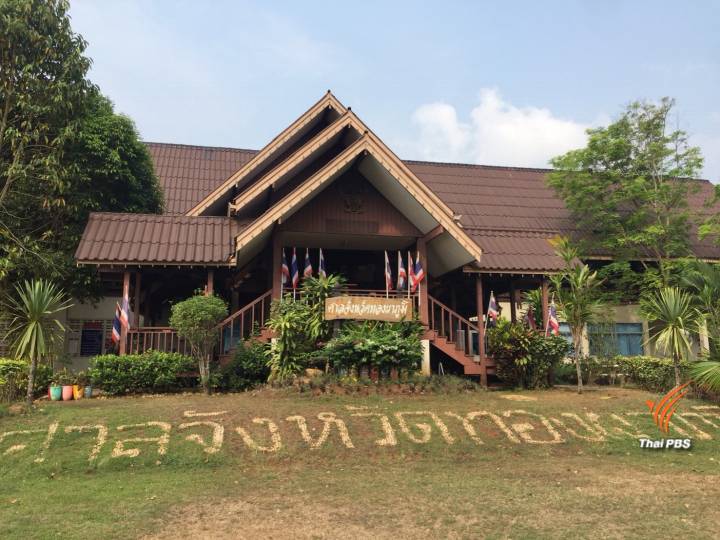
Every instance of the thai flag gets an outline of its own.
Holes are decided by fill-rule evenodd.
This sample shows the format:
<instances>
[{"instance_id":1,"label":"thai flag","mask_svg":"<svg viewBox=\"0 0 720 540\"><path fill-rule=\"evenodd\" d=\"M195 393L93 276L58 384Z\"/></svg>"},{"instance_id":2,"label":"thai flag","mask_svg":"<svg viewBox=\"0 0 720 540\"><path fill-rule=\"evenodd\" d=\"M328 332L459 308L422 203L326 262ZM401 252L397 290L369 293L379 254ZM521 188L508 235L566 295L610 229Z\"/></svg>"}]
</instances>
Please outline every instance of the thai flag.
<instances>
[{"instance_id":1,"label":"thai flag","mask_svg":"<svg viewBox=\"0 0 720 540\"><path fill-rule=\"evenodd\" d=\"M112 330L111 339L112 343L117 344L120 342L121 336L121 309L119 303L116 303L115 315L112 326Z\"/></svg>"},{"instance_id":2,"label":"thai flag","mask_svg":"<svg viewBox=\"0 0 720 540\"><path fill-rule=\"evenodd\" d=\"M281 268L282 280L282 285L285 286L290 282L290 273L286 258L285 252L283 248L282 253L282 264Z\"/></svg>"},{"instance_id":3,"label":"thai flag","mask_svg":"<svg viewBox=\"0 0 720 540\"><path fill-rule=\"evenodd\" d=\"M412 257L410 252L408 252L408 261L409 283L409 290L413 292L415 291L417 285L414 267Z\"/></svg>"},{"instance_id":4,"label":"thai flag","mask_svg":"<svg viewBox=\"0 0 720 540\"><path fill-rule=\"evenodd\" d=\"M546 337L550 333L556 336L560 333L559 328L560 330L559 322L557 316L557 311L554 300L549 307L548 314L548 326L546 329Z\"/></svg>"},{"instance_id":5,"label":"thai flag","mask_svg":"<svg viewBox=\"0 0 720 540\"><path fill-rule=\"evenodd\" d=\"M303 277L306 278L312 277L313 273L313 269L310 258L309 253L309 249L306 248L306 253Z\"/></svg>"},{"instance_id":6,"label":"thai flag","mask_svg":"<svg viewBox=\"0 0 720 540\"><path fill-rule=\"evenodd\" d=\"M489 325L493 326L493 327L497 324L497 320L499 316L499 311L498 306L496 300L492 291L491 292L488 308L487 316Z\"/></svg>"},{"instance_id":7,"label":"thai flag","mask_svg":"<svg viewBox=\"0 0 720 540\"><path fill-rule=\"evenodd\" d=\"M415 279L414 277L414 282L413 293L417 287L423 280L425 276L425 273L420 260L419 251L416 255L416 259L414 271Z\"/></svg>"},{"instance_id":8,"label":"thai flag","mask_svg":"<svg viewBox=\"0 0 720 540\"><path fill-rule=\"evenodd\" d=\"M320 249L319 252L319 268L318 272L320 277L325 278L327 277L324 257L322 249Z\"/></svg>"},{"instance_id":9,"label":"thai flag","mask_svg":"<svg viewBox=\"0 0 720 540\"><path fill-rule=\"evenodd\" d=\"M385 272L386 288L386 292L393 288L393 284L390 264L387 251L385 251Z\"/></svg>"},{"instance_id":10,"label":"thai flag","mask_svg":"<svg viewBox=\"0 0 720 540\"><path fill-rule=\"evenodd\" d=\"M401 253L398 250L398 269L397 290L404 290L406 286L407 276L405 268L402 259Z\"/></svg>"},{"instance_id":11,"label":"thai flag","mask_svg":"<svg viewBox=\"0 0 720 540\"><path fill-rule=\"evenodd\" d=\"M127 298L123 298L122 305L120 311L120 322L123 328L129 328L129 303Z\"/></svg>"},{"instance_id":12,"label":"thai flag","mask_svg":"<svg viewBox=\"0 0 720 540\"><path fill-rule=\"evenodd\" d=\"M296 252L296 248L293 248L293 253L291 263L291 278L292 288L295 289L299 286L299 272L298 268Z\"/></svg>"}]
</instances>

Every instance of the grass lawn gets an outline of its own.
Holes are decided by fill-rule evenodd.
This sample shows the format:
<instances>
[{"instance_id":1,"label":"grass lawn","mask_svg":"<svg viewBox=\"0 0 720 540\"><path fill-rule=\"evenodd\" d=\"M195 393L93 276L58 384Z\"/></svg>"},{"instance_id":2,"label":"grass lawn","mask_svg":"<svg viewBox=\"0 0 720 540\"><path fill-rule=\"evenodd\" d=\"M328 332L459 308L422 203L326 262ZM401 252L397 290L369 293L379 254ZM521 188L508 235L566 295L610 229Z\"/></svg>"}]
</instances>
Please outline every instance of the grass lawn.
<instances>
[{"instance_id":1,"label":"grass lawn","mask_svg":"<svg viewBox=\"0 0 720 540\"><path fill-rule=\"evenodd\" d=\"M691 538L718 538L720 515L720 408L687 399L682 402L674 423L693 438L692 450L640 450L637 434L661 438L644 402L657 396L629 389L601 389L579 396L567 390L524 392L477 392L449 395L405 396L312 396L271 392L211 396L187 395L102 399L65 403L42 403L33 415L13 415L0 410L0 433L25 430L0 440L0 538L358 538L450 537L455 538L547 538L684 536ZM103 426L107 428L107 440L89 460ZM117 430L118 426L151 421L159 424ZM164 455L157 439L170 429ZM223 437L212 446L213 430L224 428ZM494 415L465 416L472 411L486 411ZM154 438L148 441L116 443L132 438ZM56 428L46 449L49 425ZM66 430L69 426L89 426L84 431ZM215 412L215 416L187 416ZM212 423L179 427L195 422Z\"/></svg>"}]
</instances>

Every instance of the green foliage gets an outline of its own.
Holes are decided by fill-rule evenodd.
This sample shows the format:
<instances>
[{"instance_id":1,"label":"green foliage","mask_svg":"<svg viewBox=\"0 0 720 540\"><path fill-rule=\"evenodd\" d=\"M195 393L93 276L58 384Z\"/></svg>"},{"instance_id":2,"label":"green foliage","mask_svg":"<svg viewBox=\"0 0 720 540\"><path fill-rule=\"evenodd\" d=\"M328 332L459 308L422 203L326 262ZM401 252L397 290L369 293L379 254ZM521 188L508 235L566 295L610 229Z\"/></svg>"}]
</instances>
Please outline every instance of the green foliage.
<instances>
[{"instance_id":1,"label":"green foliage","mask_svg":"<svg viewBox=\"0 0 720 540\"><path fill-rule=\"evenodd\" d=\"M649 340L654 343L657 349L671 356L675 364L675 382L678 386L681 382L680 361L688 357L692 350L691 334L697 331L702 316L692 304L692 297L687 292L675 287L666 287L647 295L641 299L641 313L651 324L652 334Z\"/></svg>"},{"instance_id":2,"label":"green foliage","mask_svg":"<svg viewBox=\"0 0 720 540\"><path fill-rule=\"evenodd\" d=\"M601 290L602 282L598 277L597 273L590 270L589 266L580 262L578 249L570 243L567 238L559 238L555 244L558 255L562 258L565 264L563 271L552 276L551 280L559 308L572 333L574 354L578 375L578 392L582 392L581 360L587 354L583 349L583 342L582 337L585 327L600 320L604 305L601 299Z\"/></svg>"},{"instance_id":3,"label":"green foliage","mask_svg":"<svg viewBox=\"0 0 720 540\"><path fill-rule=\"evenodd\" d=\"M399 394L412 395L444 394L449 395L471 392L481 391L482 387L467 377L448 375L433 375L427 376L411 371L401 371L397 380L390 378L380 378L376 383L369 379L360 379L353 375L340 375L333 373L324 374L305 380L300 380L287 388L301 392L311 392L315 394L366 395L370 394L385 395L395 395Z\"/></svg>"},{"instance_id":4,"label":"green foliage","mask_svg":"<svg viewBox=\"0 0 720 540\"><path fill-rule=\"evenodd\" d=\"M215 387L221 390L230 391L238 391L247 389L267 381L270 371L267 362L267 356L268 346L256 340L248 340L243 343L239 344L231 361L219 369L219 373L215 381Z\"/></svg>"},{"instance_id":5,"label":"green foliage","mask_svg":"<svg viewBox=\"0 0 720 540\"><path fill-rule=\"evenodd\" d=\"M77 298L93 298L99 296L99 279L94 269L77 269L73 256L90 211L158 212L162 199L148 153L130 120L113 112L112 104L86 79L90 61L85 55L86 42L71 29L67 0L6 0L0 3L0 164L0 286L33 278L42 278L55 281Z\"/></svg>"},{"instance_id":6,"label":"green foliage","mask_svg":"<svg viewBox=\"0 0 720 540\"><path fill-rule=\"evenodd\" d=\"M692 363L690 369L690 373L691 377L698 386L706 390L716 394L720 394L720 361L712 360L706 360Z\"/></svg>"},{"instance_id":7,"label":"green foliage","mask_svg":"<svg viewBox=\"0 0 720 540\"><path fill-rule=\"evenodd\" d=\"M196 372L197 365L193 359L176 353L168 353L153 351L149 351L139 355L103 355L94 357L91 361L88 373L94 384L109 394L116 395L145 392L172 392L195 386L197 382L196 378L190 375Z\"/></svg>"},{"instance_id":8,"label":"green foliage","mask_svg":"<svg viewBox=\"0 0 720 540\"><path fill-rule=\"evenodd\" d=\"M626 375L630 381L642 388L648 390L655 392L664 392L676 386L675 379L675 364L673 360L668 358L661 358L642 356L618 356L613 359L619 366L620 372ZM690 363L684 360L679 363L679 368L684 377L690 372Z\"/></svg>"},{"instance_id":9,"label":"green foliage","mask_svg":"<svg viewBox=\"0 0 720 540\"><path fill-rule=\"evenodd\" d=\"M210 389L210 364L214 347L218 339L219 334L217 326L227 315L227 304L218 296L198 294L188 299L173 305L171 309L170 326L177 330L179 336L185 338L191 346L192 354L198 362L201 384L207 393Z\"/></svg>"},{"instance_id":10,"label":"green foliage","mask_svg":"<svg viewBox=\"0 0 720 540\"><path fill-rule=\"evenodd\" d=\"M278 301L274 301L271 307L271 312L267 325L277 336L277 340L268 353L268 364L271 370L270 380L282 382L298 373L308 366L308 361L319 346L330 337L330 324L324 319L325 299L336 289L343 285L345 279L336 275L330 275L325 278L321 277L304 278L299 298L293 299L292 295L288 294Z\"/></svg>"},{"instance_id":11,"label":"green foliage","mask_svg":"<svg viewBox=\"0 0 720 540\"><path fill-rule=\"evenodd\" d=\"M585 148L571 151L552 160L555 171L549 175L549 183L561 196L577 221L579 229L588 232L583 252L590 253L599 246L618 260L654 260L664 277L663 263L666 259L687 254L689 221L688 194L698 187L691 179L701 171L703 161L699 148L690 146L685 131L668 129L667 121L674 104L673 100L664 97L659 103L637 102L631 103L617 121L608 126L588 130L588 142Z\"/></svg>"},{"instance_id":12,"label":"green foliage","mask_svg":"<svg viewBox=\"0 0 720 540\"><path fill-rule=\"evenodd\" d=\"M0 358L0 402L8 403L20 399L27 390L27 386L29 370L29 362L25 360L12 359L6 358ZM35 396L42 394L46 392L52 375L52 367L46 363L40 363L36 368L34 389L36 389Z\"/></svg>"},{"instance_id":13,"label":"green foliage","mask_svg":"<svg viewBox=\"0 0 720 540\"><path fill-rule=\"evenodd\" d=\"M497 362L497 376L507 384L527 388L535 388L546 386L548 373L568 352L569 346L564 338L557 336L546 336L541 332L529 330L520 323L512 323L501 318L496 327L488 329L487 333L488 341L488 354Z\"/></svg>"},{"instance_id":14,"label":"green foliage","mask_svg":"<svg viewBox=\"0 0 720 540\"><path fill-rule=\"evenodd\" d=\"M338 337L334 338L327 344L326 351L333 367L348 370L364 365L370 365L380 368L417 369L422 358L422 348L420 338L422 334L422 325L417 322L408 322L394 323L374 321L348 322L342 328Z\"/></svg>"},{"instance_id":15,"label":"green foliage","mask_svg":"<svg viewBox=\"0 0 720 540\"><path fill-rule=\"evenodd\" d=\"M691 300L701 319L700 323L705 325L709 340L710 358L720 359L720 265L699 261L695 261L688 265L682 277L682 285L691 295Z\"/></svg>"},{"instance_id":16,"label":"green foliage","mask_svg":"<svg viewBox=\"0 0 720 540\"><path fill-rule=\"evenodd\" d=\"M15 295L8 298L4 305L8 322L7 340L15 357L28 359L30 363L26 400L29 407L32 403L34 389L36 368L39 360L54 352L53 348L64 338L64 327L57 318L60 312L68 309L71 305L64 292L57 288L55 284L42 280L34 280L15 287Z\"/></svg>"}]
</instances>

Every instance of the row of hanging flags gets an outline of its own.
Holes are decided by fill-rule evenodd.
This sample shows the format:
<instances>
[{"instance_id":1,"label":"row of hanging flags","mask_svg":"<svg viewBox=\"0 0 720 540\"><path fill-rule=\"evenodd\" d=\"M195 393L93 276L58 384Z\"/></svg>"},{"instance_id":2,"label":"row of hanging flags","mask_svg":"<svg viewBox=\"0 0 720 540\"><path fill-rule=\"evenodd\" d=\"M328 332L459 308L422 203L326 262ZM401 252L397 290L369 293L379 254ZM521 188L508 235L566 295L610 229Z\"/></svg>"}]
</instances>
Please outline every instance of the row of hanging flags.
<instances>
[{"instance_id":1,"label":"row of hanging flags","mask_svg":"<svg viewBox=\"0 0 720 540\"><path fill-rule=\"evenodd\" d=\"M556 336L560 334L560 327L555 303L553 298L548 308L548 317L545 329L545 336L551 334ZM485 327L495 327L497 324L497 320L500 314L497 302L492 291L491 291L485 324ZM524 315L524 323L533 330L538 329L532 304Z\"/></svg>"},{"instance_id":2,"label":"row of hanging flags","mask_svg":"<svg viewBox=\"0 0 720 540\"><path fill-rule=\"evenodd\" d=\"M281 281L283 288L289 287L294 290L298 288L300 282L300 278L296 248L292 248L291 266L288 265L284 248L282 252ZM313 277L314 271L310 257L309 249L306 249L305 262L303 270L303 278ZM319 249L319 262L318 275L323 278L327 276L324 257L322 249Z\"/></svg>"}]
</instances>

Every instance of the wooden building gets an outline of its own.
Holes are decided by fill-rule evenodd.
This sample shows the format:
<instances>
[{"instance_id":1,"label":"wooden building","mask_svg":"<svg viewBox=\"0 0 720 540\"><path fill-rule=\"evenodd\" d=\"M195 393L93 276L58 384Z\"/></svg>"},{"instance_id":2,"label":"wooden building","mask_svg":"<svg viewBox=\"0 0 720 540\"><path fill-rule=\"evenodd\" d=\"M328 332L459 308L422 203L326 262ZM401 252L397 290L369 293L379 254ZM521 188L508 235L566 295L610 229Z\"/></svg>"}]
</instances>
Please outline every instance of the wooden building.
<instances>
[{"instance_id":1,"label":"wooden building","mask_svg":"<svg viewBox=\"0 0 720 540\"><path fill-rule=\"evenodd\" d=\"M400 160L355 114L329 92L259 151L147 143L165 196L165 214L155 215L92 213L76 254L78 265L95 265L105 278L109 300L74 326L79 346L69 352L82 356L91 351L82 334L87 323L102 329L100 349L106 349L116 296L126 297L133 313L130 330L122 335L121 352L155 349L182 350L184 345L167 325L171 304L202 288L223 296L232 309L223 325L222 354L229 354L239 339L246 337L255 324L263 330L271 300L281 295L281 261L284 248L288 262L295 247L301 271L307 249L317 270L317 250L322 247L328 272L346 276L353 294L385 296L384 251L389 251L394 274L397 265L395 252L419 254L428 277L412 297L420 319L425 326L425 370L435 370L441 362L445 371L486 377L494 372L494 362L485 354L483 321L491 290L505 307L508 318L518 318L522 291L540 288L547 313L548 276L563 266L549 242L554 236L576 232L568 210L544 180L548 170L407 161ZM718 260L720 253L713 243L695 241L693 249L699 257ZM712 185L702 182L698 202L712 193Z\"/></svg>"}]
</instances>

